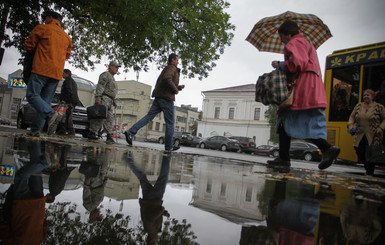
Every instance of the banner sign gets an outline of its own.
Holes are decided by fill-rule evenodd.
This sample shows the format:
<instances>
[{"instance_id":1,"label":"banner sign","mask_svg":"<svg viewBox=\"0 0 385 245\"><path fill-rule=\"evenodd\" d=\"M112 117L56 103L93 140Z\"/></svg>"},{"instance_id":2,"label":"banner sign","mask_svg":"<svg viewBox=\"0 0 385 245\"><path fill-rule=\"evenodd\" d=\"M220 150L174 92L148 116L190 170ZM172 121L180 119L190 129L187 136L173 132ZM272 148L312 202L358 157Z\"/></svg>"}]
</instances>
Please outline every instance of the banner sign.
<instances>
[{"instance_id":1,"label":"banner sign","mask_svg":"<svg viewBox=\"0 0 385 245\"><path fill-rule=\"evenodd\" d=\"M341 67L354 65L373 62L384 61L385 61L385 47L381 47L383 48L378 48L374 49L364 50L338 55L333 55L327 58L326 63L326 69L338 68Z\"/></svg>"},{"instance_id":2,"label":"banner sign","mask_svg":"<svg viewBox=\"0 0 385 245\"><path fill-rule=\"evenodd\" d=\"M24 82L22 77L10 77L9 83L8 86L10 88L26 88L27 86Z\"/></svg>"}]
</instances>

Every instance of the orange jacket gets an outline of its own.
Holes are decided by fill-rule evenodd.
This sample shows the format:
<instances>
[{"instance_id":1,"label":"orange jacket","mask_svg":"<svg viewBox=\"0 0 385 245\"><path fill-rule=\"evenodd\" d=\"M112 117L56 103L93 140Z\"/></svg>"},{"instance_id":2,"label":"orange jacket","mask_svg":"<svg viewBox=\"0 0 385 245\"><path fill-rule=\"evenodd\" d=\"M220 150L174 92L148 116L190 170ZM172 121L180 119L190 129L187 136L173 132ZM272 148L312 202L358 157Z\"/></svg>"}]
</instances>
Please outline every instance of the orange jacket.
<instances>
[{"instance_id":1,"label":"orange jacket","mask_svg":"<svg viewBox=\"0 0 385 245\"><path fill-rule=\"evenodd\" d=\"M25 46L28 51L34 54L32 69L33 73L58 80L62 79L65 61L70 57L72 46L71 38L61 29L60 22L54 19L46 24L40 24L35 27L25 41Z\"/></svg>"},{"instance_id":2,"label":"orange jacket","mask_svg":"<svg viewBox=\"0 0 385 245\"><path fill-rule=\"evenodd\" d=\"M45 214L45 205L46 197L36 199L20 200L14 200L12 210L12 221L10 226L1 226L2 230L1 239L3 239L4 245L38 245L42 243L47 237L48 233L48 227L46 222L44 218Z\"/></svg>"}]
</instances>

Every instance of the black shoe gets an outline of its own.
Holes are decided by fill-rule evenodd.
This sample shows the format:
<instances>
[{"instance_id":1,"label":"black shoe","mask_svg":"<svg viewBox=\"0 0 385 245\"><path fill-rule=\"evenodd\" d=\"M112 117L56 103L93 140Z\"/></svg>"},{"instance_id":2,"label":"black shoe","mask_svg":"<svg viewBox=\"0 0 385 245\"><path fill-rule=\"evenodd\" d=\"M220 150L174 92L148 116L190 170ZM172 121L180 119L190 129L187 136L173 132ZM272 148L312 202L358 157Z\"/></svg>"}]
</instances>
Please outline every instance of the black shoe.
<instances>
[{"instance_id":1,"label":"black shoe","mask_svg":"<svg viewBox=\"0 0 385 245\"><path fill-rule=\"evenodd\" d=\"M340 152L340 148L335 146L331 146L326 152L322 154L322 159L319 165L318 166L319 169L322 170L327 168L331 166L336 159Z\"/></svg>"},{"instance_id":2,"label":"black shoe","mask_svg":"<svg viewBox=\"0 0 385 245\"><path fill-rule=\"evenodd\" d=\"M111 134L107 134L106 141L106 143L115 143L115 142Z\"/></svg>"},{"instance_id":3,"label":"black shoe","mask_svg":"<svg viewBox=\"0 0 385 245\"><path fill-rule=\"evenodd\" d=\"M87 136L88 139L93 140L98 140L99 139L94 132L90 131L89 132Z\"/></svg>"},{"instance_id":4,"label":"black shoe","mask_svg":"<svg viewBox=\"0 0 385 245\"><path fill-rule=\"evenodd\" d=\"M173 148L169 150L165 150L165 152L164 150L165 154L170 153L173 151L175 151L181 148L178 146L173 146Z\"/></svg>"},{"instance_id":5,"label":"black shoe","mask_svg":"<svg viewBox=\"0 0 385 245\"><path fill-rule=\"evenodd\" d=\"M273 160L268 160L267 162L267 166L270 167L289 167L291 166L290 161L291 160L284 160L279 157Z\"/></svg>"},{"instance_id":6,"label":"black shoe","mask_svg":"<svg viewBox=\"0 0 385 245\"><path fill-rule=\"evenodd\" d=\"M27 134L27 136L34 137L40 137L40 132L38 131L28 131Z\"/></svg>"},{"instance_id":7,"label":"black shoe","mask_svg":"<svg viewBox=\"0 0 385 245\"><path fill-rule=\"evenodd\" d=\"M128 133L128 131L125 131L124 133L126 140L126 141L128 144L128 145L132 146L132 138L131 134Z\"/></svg>"}]
</instances>

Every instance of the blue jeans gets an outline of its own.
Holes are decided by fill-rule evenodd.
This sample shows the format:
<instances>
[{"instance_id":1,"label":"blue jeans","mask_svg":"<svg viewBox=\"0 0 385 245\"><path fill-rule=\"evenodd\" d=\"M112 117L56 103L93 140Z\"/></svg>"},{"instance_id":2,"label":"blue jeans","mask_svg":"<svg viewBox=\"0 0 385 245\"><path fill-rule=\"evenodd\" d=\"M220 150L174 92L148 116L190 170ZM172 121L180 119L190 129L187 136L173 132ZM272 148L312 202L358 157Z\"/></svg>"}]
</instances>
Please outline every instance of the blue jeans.
<instances>
[{"instance_id":1,"label":"blue jeans","mask_svg":"<svg viewBox=\"0 0 385 245\"><path fill-rule=\"evenodd\" d=\"M148 124L158 113L163 112L166 125L165 140L165 150L171 150L173 147L174 121L175 123L174 114L174 102L165 99L155 98L149 111L146 116L145 116L136 123L129 129L127 131L130 135L135 136L139 129Z\"/></svg>"},{"instance_id":2,"label":"blue jeans","mask_svg":"<svg viewBox=\"0 0 385 245\"><path fill-rule=\"evenodd\" d=\"M168 155L164 154L162 158L162 162L160 172L155 184L153 185L148 181L146 173L136 166L131 155L127 155L126 160L130 168L134 173L139 180L142 191L142 195L144 200L162 200L168 180L169 170L170 172L170 166L171 156L169 153Z\"/></svg>"},{"instance_id":3,"label":"blue jeans","mask_svg":"<svg viewBox=\"0 0 385 245\"><path fill-rule=\"evenodd\" d=\"M37 114L33 121L31 125L31 131L41 131L44 125L46 120L52 117L56 112L51 108L50 104L52 100L56 90L59 81L55 79L32 73L28 83L26 95L28 101L36 110Z\"/></svg>"}]
</instances>

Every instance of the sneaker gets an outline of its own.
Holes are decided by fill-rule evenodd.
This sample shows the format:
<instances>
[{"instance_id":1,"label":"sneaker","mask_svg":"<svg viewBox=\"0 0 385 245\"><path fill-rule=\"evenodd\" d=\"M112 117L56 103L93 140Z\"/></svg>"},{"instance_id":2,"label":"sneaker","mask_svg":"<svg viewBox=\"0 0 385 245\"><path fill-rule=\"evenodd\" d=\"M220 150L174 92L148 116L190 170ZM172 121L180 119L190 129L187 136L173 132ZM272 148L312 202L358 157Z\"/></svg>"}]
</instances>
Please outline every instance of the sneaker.
<instances>
[{"instance_id":1,"label":"sneaker","mask_svg":"<svg viewBox=\"0 0 385 245\"><path fill-rule=\"evenodd\" d=\"M49 119L48 124L47 134L50 135L54 133L55 132L59 122L61 118L59 113L58 112L54 112L56 113Z\"/></svg>"},{"instance_id":2,"label":"sneaker","mask_svg":"<svg viewBox=\"0 0 385 245\"><path fill-rule=\"evenodd\" d=\"M273 160L268 160L267 162L267 166L270 167L289 167L291 166L290 161L291 160L284 160L279 157Z\"/></svg>"},{"instance_id":3,"label":"sneaker","mask_svg":"<svg viewBox=\"0 0 385 245\"><path fill-rule=\"evenodd\" d=\"M90 131L89 132L87 136L88 139L93 140L98 140L99 139L94 132Z\"/></svg>"},{"instance_id":4,"label":"sneaker","mask_svg":"<svg viewBox=\"0 0 385 245\"><path fill-rule=\"evenodd\" d=\"M115 142L111 134L107 134L106 141L106 143L115 143Z\"/></svg>"},{"instance_id":5,"label":"sneaker","mask_svg":"<svg viewBox=\"0 0 385 245\"><path fill-rule=\"evenodd\" d=\"M28 131L27 134L27 136L34 137L40 137L40 132L38 131Z\"/></svg>"},{"instance_id":6,"label":"sneaker","mask_svg":"<svg viewBox=\"0 0 385 245\"><path fill-rule=\"evenodd\" d=\"M327 168L331 166L332 164L336 159L340 152L340 148L335 146L331 146L326 152L322 154L322 159L319 165L318 166L319 169L322 170Z\"/></svg>"},{"instance_id":7,"label":"sneaker","mask_svg":"<svg viewBox=\"0 0 385 245\"><path fill-rule=\"evenodd\" d=\"M124 133L126 140L126 141L128 144L128 145L132 146L132 135L127 131L124 132Z\"/></svg>"},{"instance_id":8,"label":"sneaker","mask_svg":"<svg viewBox=\"0 0 385 245\"><path fill-rule=\"evenodd\" d=\"M165 154L170 153L173 151L175 151L181 148L178 146L173 146L173 148L169 150L165 150L165 152L164 150Z\"/></svg>"}]
</instances>

